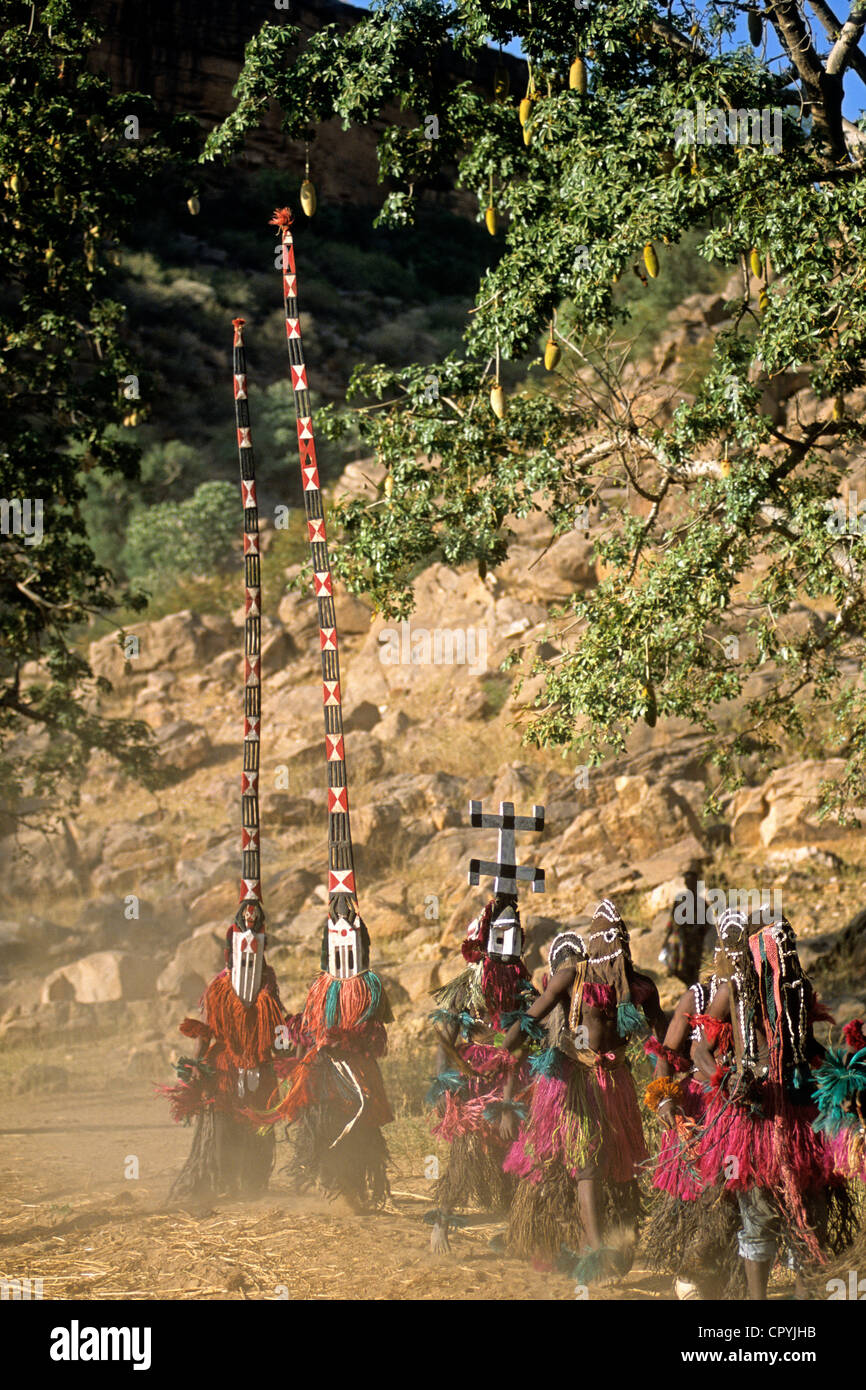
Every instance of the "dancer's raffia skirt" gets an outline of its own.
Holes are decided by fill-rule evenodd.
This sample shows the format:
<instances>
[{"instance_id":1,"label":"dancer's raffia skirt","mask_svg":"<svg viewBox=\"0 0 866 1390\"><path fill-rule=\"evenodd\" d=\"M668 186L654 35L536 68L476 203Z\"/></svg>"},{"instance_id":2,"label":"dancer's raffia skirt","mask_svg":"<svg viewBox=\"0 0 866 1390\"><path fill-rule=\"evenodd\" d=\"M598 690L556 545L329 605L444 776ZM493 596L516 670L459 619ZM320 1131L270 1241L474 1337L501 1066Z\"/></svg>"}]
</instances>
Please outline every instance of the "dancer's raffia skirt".
<instances>
[{"instance_id":1,"label":"dancer's raffia skirt","mask_svg":"<svg viewBox=\"0 0 866 1390\"><path fill-rule=\"evenodd\" d=\"M809 1295L812 1299L838 1301L850 1299L854 1296L861 1302L866 1296L866 1189L859 1183L852 1194L854 1211L851 1226L858 1225L859 1229L849 1229L849 1241L841 1245L837 1239L837 1250L830 1254L824 1265L814 1265L807 1272L806 1282ZM857 1291L853 1296L854 1287Z\"/></svg>"},{"instance_id":2,"label":"dancer's raffia skirt","mask_svg":"<svg viewBox=\"0 0 866 1390\"><path fill-rule=\"evenodd\" d=\"M866 1137L859 1128L853 1126L841 1130L838 1134L828 1140L835 1172L840 1175L866 1183Z\"/></svg>"},{"instance_id":3,"label":"dancer's raffia skirt","mask_svg":"<svg viewBox=\"0 0 866 1390\"><path fill-rule=\"evenodd\" d=\"M434 1200L436 1207L444 1211L456 1211L469 1208L502 1215L509 1210L517 1180L503 1170L503 1165L509 1146L493 1132L493 1126L488 1126L487 1132L468 1132L456 1135L452 1142L444 1169L436 1185Z\"/></svg>"},{"instance_id":4,"label":"dancer's raffia skirt","mask_svg":"<svg viewBox=\"0 0 866 1390\"><path fill-rule=\"evenodd\" d=\"M593 1176L597 1181L596 1195L603 1238L609 1240L616 1226L633 1234L642 1213L637 1176L648 1157L633 1079L622 1054L594 1066L560 1055L557 1076L539 1076L533 1089L530 1113L506 1159L505 1169L520 1179L512 1205L506 1244L512 1253L555 1260L562 1246L578 1251L585 1242L578 1201L577 1178Z\"/></svg>"},{"instance_id":5,"label":"dancer's raffia skirt","mask_svg":"<svg viewBox=\"0 0 866 1390\"><path fill-rule=\"evenodd\" d=\"M640 1242L648 1266L696 1284L704 1298L741 1298L745 1296L744 1266L738 1255L737 1235L740 1221L735 1197L716 1186L706 1187L698 1171L695 1147L690 1140L703 1124L708 1096L703 1084L692 1077L681 1081L681 1106L686 1124L664 1131L653 1173L653 1191Z\"/></svg>"},{"instance_id":6,"label":"dancer's raffia skirt","mask_svg":"<svg viewBox=\"0 0 866 1390\"><path fill-rule=\"evenodd\" d=\"M336 1055L325 1048L310 1052L289 1069L283 1083L285 1093L280 1103L268 1113L267 1122L287 1121L286 1136L291 1146L291 1157L286 1169L298 1190L315 1189L330 1197L344 1196L354 1207L381 1206L388 1196L388 1149L380 1127L394 1118L384 1092L380 1069L375 1057L357 1053Z\"/></svg>"},{"instance_id":7,"label":"dancer's raffia skirt","mask_svg":"<svg viewBox=\"0 0 866 1390\"><path fill-rule=\"evenodd\" d=\"M754 1188L762 1188L777 1206L786 1238L804 1260L822 1262L831 1245L850 1238L850 1205L843 1176L836 1171L831 1144L811 1127L818 1111L810 1104L795 1103L781 1086L767 1080L759 1091L760 1112L732 1102L718 1088L708 1097L699 1138L695 1147L695 1165L706 1187L720 1186L729 1193L746 1192ZM830 1215L817 1223L812 1209L825 1204ZM820 1229L829 1222L829 1235Z\"/></svg>"},{"instance_id":8,"label":"dancer's raffia skirt","mask_svg":"<svg viewBox=\"0 0 866 1390\"><path fill-rule=\"evenodd\" d=\"M193 1141L186 1163L171 1188L170 1199L202 1199L221 1196L257 1196L266 1191L274 1163L275 1145L273 1133L257 1134L244 1117L235 1118L230 1112L213 1105L204 1105L195 1117Z\"/></svg>"},{"instance_id":9,"label":"dancer's raffia skirt","mask_svg":"<svg viewBox=\"0 0 866 1390\"><path fill-rule=\"evenodd\" d=\"M515 1176L504 1171L504 1162L511 1145L500 1137L499 1111L490 1116L485 1112L503 1099L505 1085L512 1066L510 1057L503 1049L481 1044L471 1044L460 1051L473 1069L460 1094L446 1094L442 1113L432 1131L433 1135L450 1146L444 1169L436 1187L434 1200L438 1209L450 1211L469 1207L500 1214L509 1210L516 1184ZM518 1071L513 1098L519 1104L528 1094L530 1075L525 1063Z\"/></svg>"},{"instance_id":10,"label":"dancer's raffia skirt","mask_svg":"<svg viewBox=\"0 0 866 1390\"><path fill-rule=\"evenodd\" d=\"M708 1188L694 1200L682 1200L658 1190L653 1192L646 1222L641 1233L641 1251L649 1267L697 1284L704 1298L744 1298L746 1293L743 1261L739 1258L737 1238L740 1222L736 1199L717 1188Z\"/></svg>"}]
</instances>

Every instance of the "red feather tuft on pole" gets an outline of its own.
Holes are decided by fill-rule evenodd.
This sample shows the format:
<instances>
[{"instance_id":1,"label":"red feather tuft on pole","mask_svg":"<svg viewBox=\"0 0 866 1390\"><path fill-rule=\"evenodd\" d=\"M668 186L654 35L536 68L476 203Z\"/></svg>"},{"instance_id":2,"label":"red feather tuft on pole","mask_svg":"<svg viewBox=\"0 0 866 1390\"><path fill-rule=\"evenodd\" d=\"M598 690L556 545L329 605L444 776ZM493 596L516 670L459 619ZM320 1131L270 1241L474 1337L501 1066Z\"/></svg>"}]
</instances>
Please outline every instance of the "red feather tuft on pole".
<instances>
[{"instance_id":1,"label":"red feather tuft on pole","mask_svg":"<svg viewBox=\"0 0 866 1390\"><path fill-rule=\"evenodd\" d=\"M293 215L290 209L286 208L276 209L268 225L274 225L282 228L290 226L293 221Z\"/></svg>"}]
</instances>

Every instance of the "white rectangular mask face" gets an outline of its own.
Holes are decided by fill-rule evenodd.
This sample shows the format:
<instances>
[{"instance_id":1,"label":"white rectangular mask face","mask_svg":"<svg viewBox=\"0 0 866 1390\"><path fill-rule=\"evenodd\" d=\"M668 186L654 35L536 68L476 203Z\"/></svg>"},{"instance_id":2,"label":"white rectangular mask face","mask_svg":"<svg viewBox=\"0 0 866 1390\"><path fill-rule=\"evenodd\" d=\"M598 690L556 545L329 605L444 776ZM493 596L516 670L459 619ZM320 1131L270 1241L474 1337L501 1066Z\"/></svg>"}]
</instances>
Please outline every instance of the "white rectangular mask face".
<instances>
[{"instance_id":1,"label":"white rectangular mask face","mask_svg":"<svg viewBox=\"0 0 866 1390\"><path fill-rule=\"evenodd\" d=\"M490 928L488 940L488 954L499 956L520 956L520 928L516 925L499 925L495 922Z\"/></svg>"},{"instance_id":2,"label":"white rectangular mask face","mask_svg":"<svg viewBox=\"0 0 866 1390\"><path fill-rule=\"evenodd\" d=\"M352 978L360 972L358 931L344 917L335 922L329 923L328 936L328 973L333 977L339 979Z\"/></svg>"},{"instance_id":3,"label":"white rectangular mask face","mask_svg":"<svg viewBox=\"0 0 866 1390\"><path fill-rule=\"evenodd\" d=\"M233 989L243 1004L250 1005L254 1002L261 984L263 965L265 934L248 931L234 932L232 936L232 964L231 977Z\"/></svg>"}]
</instances>

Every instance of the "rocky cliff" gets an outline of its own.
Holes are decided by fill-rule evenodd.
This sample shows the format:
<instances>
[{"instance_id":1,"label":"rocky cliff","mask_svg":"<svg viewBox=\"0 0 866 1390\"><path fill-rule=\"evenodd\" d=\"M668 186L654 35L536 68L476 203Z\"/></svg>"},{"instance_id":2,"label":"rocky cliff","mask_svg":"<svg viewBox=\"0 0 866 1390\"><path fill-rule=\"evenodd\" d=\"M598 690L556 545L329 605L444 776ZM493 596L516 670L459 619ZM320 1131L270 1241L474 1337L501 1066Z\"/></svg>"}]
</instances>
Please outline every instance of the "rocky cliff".
<instances>
[{"instance_id":1,"label":"rocky cliff","mask_svg":"<svg viewBox=\"0 0 866 1390\"><path fill-rule=\"evenodd\" d=\"M538 687L530 681L518 698L500 663L515 644L552 655L558 638L550 609L596 581L592 527L553 538L541 511L514 525L515 541L507 563L486 577L433 564L415 582L416 610L409 624L384 623L359 599L338 591L347 749L360 900L373 937L373 960L386 978L395 1006L394 1046L426 1037L429 992L459 969L462 934L485 894L467 886L468 859L494 853L495 835L468 827L469 798L546 805L545 832L518 836L519 859L545 867L548 892L522 901L531 969L540 972L553 933L584 918L601 894L614 896L632 925L636 959L655 974L669 1003L680 990L657 962L666 916L686 868L695 864L707 886L759 895L776 891L800 938L805 962L841 1021L863 1010L866 998L864 938L861 911L863 836L816 819L817 786L839 763L821 758L781 766L729 798L721 820L703 817L707 773L696 753L699 733L681 720L636 729L622 758L593 771L520 744L520 709ZM172 785L156 796L126 783L110 765L94 756L80 812L50 839L30 828L0 843L6 921L0 922L0 1032L8 1044L62 1031L122 1030L135 1067L158 1077L172 1053L174 1021L195 1005L207 978L221 966L222 938L235 910L239 875L242 617L241 608L231 617L188 610L134 626L140 654L126 663L113 635L90 644L92 668L113 682L112 708L148 720L173 774ZM326 904L326 795L323 776L318 634L315 604L309 594L285 588L298 566L278 567L273 529L263 532L263 581L269 616L263 619L262 868L274 963L287 1003L298 1008L316 971ZM652 390L659 390L681 355L719 329L718 298L693 296L674 312L657 348ZM375 496L379 475L370 460L348 466L337 489ZM804 407L801 388L776 382L781 415Z\"/></svg>"},{"instance_id":2,"label":"rocky cliff","mask_svg":"<svg viewBox=\"0 0 866 1390\"><path fill-rule=\"evenodd\" d=\"M92 67L107 74L116 90L148 92L165 113L188 112L197 118L206 134L235 108L232 93L242 64L245 46L265 22L299 26L301 46L326 24L350 28L364 11L336 0L293 0L290 9L269 8L248 0L222 0L217 8L192 6L173 0L96 0L92 10L105 34L92 60ZM379 180L376 141L387 124L416 123L395 106L369 127L344 131L339 120L328 121L317 127L311 150L311 172L321 200L372 207L382 202L386 192ZM305 153L302 141L290 141L282 134L279 108L272 102L263 116L261 127L250 135L242 158L245 164L283 169L292 177L303 178ZM424 197L458 212L476 213L475 199L455 192L447 178L425 190ZM492 91L494 68L500 60L491 50L476 64L454 62L460 77L474 79ZM506 54L502 61L516 72L524 66Z\"/></svg>"}]
</instances>

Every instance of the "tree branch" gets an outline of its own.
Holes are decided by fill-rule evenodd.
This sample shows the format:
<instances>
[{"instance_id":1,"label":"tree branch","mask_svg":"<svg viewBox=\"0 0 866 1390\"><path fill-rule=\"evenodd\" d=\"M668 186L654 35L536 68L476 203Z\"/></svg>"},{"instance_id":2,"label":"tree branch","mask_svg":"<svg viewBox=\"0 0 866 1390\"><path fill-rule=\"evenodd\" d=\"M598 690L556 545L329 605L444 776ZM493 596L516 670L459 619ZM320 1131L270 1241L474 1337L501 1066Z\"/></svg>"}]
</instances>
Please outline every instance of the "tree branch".
<instances>
[{"instance_id":1,"label":"tree branch","mask_svg":"<svg viewBox=\"0 0 866 1390\"><path fill-rule=\"evenodd\" d=\"M842 81L839 75L826 72L815 49L796 0L769 0L768 12L778 35L797 71L809 103L816 130L831 157L840 162L846 160L848 156L842 132Z\"/></svg>"},{"instance_id":2,"label":"tree branch","mask_svg":"<svg viewBox=\"0 0 866 1390\"><path fill-rule=\"evenodd\" d=\"M866 0L854 0L848 17L827 59L826 70L828 74L842 76L848 66L853 60L853 54L866 26Z\"/></svg>"},{"instance_id":3,"label":"tree branch","mask_svg":"<svg viewBox=\"0 0 866 1390\"><path fill-rule=\"evenodd\" d=\"M824 28L827 35L835 42L839 38L843 26L825 0L809 0L811 7ZM848 62L861 79L866 83L866 59L855 45L849 51Z\"/></svg>"}]
</instances>

